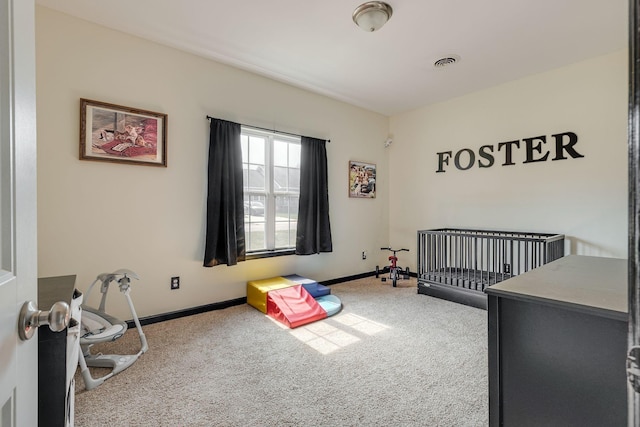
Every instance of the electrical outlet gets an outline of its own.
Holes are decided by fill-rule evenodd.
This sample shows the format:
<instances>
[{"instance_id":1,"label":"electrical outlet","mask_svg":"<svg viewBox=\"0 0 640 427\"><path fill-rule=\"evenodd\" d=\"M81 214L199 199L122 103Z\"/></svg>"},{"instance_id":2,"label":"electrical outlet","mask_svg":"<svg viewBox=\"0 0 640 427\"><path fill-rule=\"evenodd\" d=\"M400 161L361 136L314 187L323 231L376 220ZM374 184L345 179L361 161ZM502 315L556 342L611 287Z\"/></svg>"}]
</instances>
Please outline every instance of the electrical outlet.
<instances>
[{"instance_id":1,"label":"electrical outlet","mask_svg":"<svg viewBox=\"0 0 640 427\"><path fill-rule=\"evenodd\" d=\"M178 276L176 276L171 278L171 288L172 290L179 289L180 287L180 277Z\"/></svg>"},{"instance_id":2,"label":"electrical outlet","mask_svg":"<svg viewBox=\"0 0 640 427\"><path fill-rule=\"evenodd\" d=\"M367 251L362 251L362 259L365 260L367 259Z\"/></svg>"},{"instance_id":3,"label":"electrical outlet","mask_svg":"<svg viewBox=\"0 0 640 427\"><path fill-rule=\"evenodd\" d=\"M510 274L511 272L511 265L505 263L504 266L504 273L506 274Z\"/></svg>"}]
</instances>

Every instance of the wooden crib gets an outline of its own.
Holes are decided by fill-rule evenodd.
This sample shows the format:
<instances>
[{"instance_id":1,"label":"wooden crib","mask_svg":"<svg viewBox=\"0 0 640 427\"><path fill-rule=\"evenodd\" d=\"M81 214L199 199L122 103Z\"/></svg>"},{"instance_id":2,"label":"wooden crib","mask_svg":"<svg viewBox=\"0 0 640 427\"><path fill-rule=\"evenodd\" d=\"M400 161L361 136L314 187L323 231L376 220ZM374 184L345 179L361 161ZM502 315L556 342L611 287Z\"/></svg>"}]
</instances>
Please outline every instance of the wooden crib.
<instances>
[{"instance_id":1,"label":"wooden crib","mask_svg":"<svg viewBox=\"0 0 640 427\"><path fill-rule=\"evenodd\" d=\"M511 232L445 228L418 231L417 251L418 255L417 263L418 293L432 296L480 308L486 309L486 296L483 290L489 286L525 272L564 256L564 235L527 232Z\"/></svg>"}]
</instances>

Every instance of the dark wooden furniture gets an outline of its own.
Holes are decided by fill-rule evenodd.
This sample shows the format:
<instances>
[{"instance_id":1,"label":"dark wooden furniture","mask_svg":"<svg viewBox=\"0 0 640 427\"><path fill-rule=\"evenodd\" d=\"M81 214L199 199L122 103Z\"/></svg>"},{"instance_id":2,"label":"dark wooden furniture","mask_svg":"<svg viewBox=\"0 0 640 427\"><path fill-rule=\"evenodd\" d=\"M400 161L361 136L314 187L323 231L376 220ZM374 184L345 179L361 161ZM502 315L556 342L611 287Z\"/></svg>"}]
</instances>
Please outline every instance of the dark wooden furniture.
<instances>
[{"instance_id":1,"label":"dark wooden furniture","mask_svg":"<svg viewBox=\"0 0 640 427\"><path fill-rule=\"evenodd\" d=\"M626 354L627 348L627 260L572 255L562 258L518 276L487 288L489 325L489 412L490 426L581 426L627 426Z\"/></svg>"},{"instance_id":2,"label":"dark wooden furniture","mask_svg":"<svg viewBox=\"0 0 640 427\"><path fill-rule=\"evenodd\" d=\"M73 426L74 416L74 404L75 384L73 379L78 362L82 294L75 287L76 275L38 278L38 308L43 311L48 311L55 302L62 301L70 305L71 319L68 327L60 332L53 332L47 327L39 327L38 332L38 398L39 426L43 427L68 426Z\"/></svg>"}]
</instances>

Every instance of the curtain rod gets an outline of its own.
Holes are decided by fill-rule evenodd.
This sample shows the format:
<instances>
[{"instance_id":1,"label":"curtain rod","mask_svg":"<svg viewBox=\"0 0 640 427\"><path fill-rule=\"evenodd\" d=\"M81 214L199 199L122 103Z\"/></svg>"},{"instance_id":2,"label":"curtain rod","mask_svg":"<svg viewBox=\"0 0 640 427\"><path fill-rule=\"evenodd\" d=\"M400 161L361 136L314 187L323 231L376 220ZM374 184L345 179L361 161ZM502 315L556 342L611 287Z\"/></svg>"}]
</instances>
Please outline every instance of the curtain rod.
<instances>
[{"instance_id":1,"label":"curtain rod","mask_svg":"<svg viewBox=\"0 0 640 427\"><path fill-rule=\"evenodd\" d=\"M270 132L283 134L286 135L298 137L302 137L302 135L291 133L280 131L273 129L269 129L261 127L250 125L240 123L240 125ZM208 115L206 116L208 120L215 119L214 117ZM329 139L328 139L324 141L329 143L332 141ZM321 138L315 138L318 139L323 139Z\"/></svg>"}]
</instances>

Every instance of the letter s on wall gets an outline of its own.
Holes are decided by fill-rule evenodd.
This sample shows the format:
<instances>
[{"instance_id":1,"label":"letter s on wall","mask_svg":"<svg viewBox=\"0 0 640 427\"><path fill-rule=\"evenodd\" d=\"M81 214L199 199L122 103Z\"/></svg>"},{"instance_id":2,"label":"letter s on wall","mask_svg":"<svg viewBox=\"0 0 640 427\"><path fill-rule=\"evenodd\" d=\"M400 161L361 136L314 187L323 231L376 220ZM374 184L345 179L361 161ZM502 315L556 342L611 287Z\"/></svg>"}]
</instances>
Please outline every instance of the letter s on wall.
<instances>
[{"instance_id":1,"label":"letter s on wall","mask_svg":"<svg viewBox=\"0 0 640 427\"><path fill-rule=\"evenodd\" d=\"M479 158L478 163L479 168L488 168L494 165L494 156L490 153L493 153L493 146L491 145L484 145L480 147L479 152L479 157L480 157L487 160L487 163L483 163ZM488 150L489 152L486 151Z\"/></svg>"}]
</instances>

